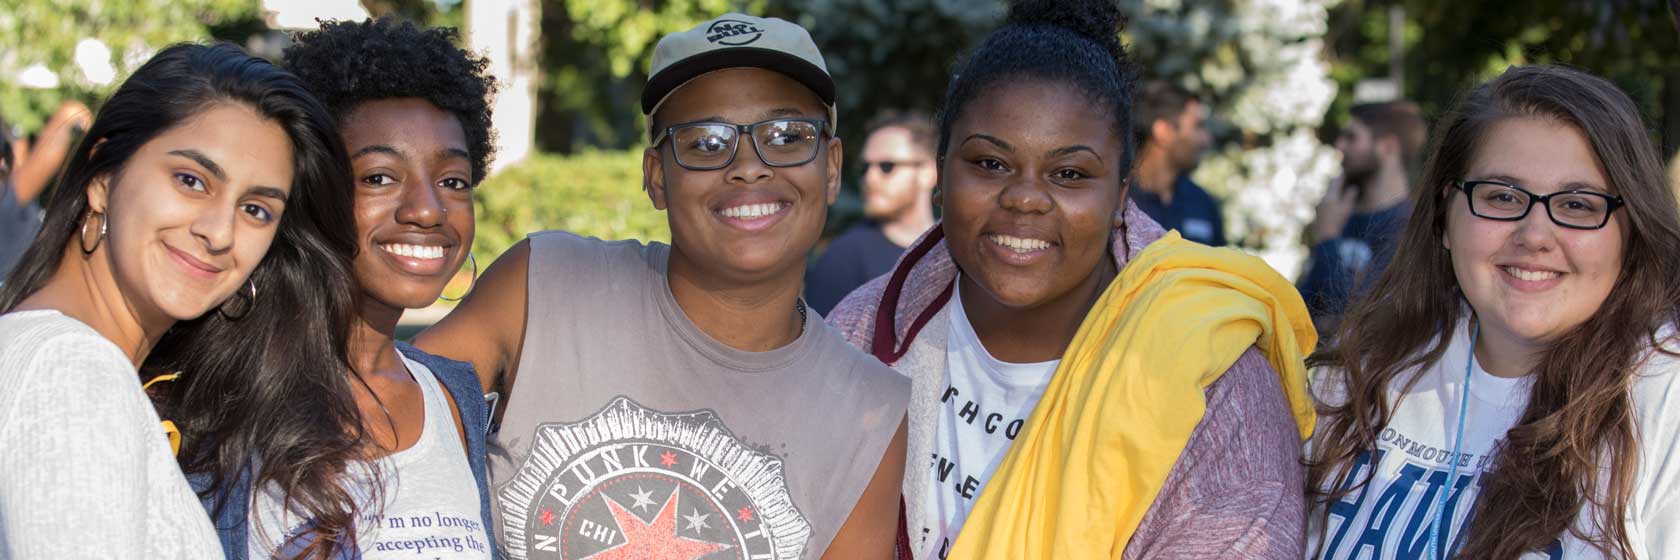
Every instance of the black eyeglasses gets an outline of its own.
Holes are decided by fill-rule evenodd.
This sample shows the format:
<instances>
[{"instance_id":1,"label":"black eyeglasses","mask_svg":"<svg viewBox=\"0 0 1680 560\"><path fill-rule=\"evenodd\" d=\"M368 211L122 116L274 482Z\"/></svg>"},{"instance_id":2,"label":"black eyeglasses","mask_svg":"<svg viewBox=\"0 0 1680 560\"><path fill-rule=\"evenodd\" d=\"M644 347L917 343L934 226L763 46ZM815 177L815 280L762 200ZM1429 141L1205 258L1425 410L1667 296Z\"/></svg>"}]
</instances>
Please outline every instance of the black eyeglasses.
<instances>
[{"instance_id":1,"label":"black eyeglasses","mask_svg":"<svg viewBox=\"0 0 1680 560\"><path fill-rule=\"evenodd\" d=\"M686 169L701 171L721 169L732 164L738 149L741 135L750 136L756 153L764 164L775 167L796 167L810 162L816 158L827 123L823 119L803 118L784 118L743 125L709 121L685 123L668 127L653 139L652 146L658 146L668 136L672 141L672 151L678 163Z\"/></svg>"},{"instance_id":2,"label":"black eyeglasses","mask_svg":"<svg viewBox=\"0 0 1680 560\"><path fill-rule=\"evenodd\" d=\"M918 167L929 162L921 160L905 160L901 161L889 160L882 160L878 161L863 161L863 171L866 175L872 167L878 167L883 175L891 175L898 168L902 166L908 168Z\"/></svg>"},{"instance_id":3,"label":"black eyeglasses","mask_svg":"<svg viewBox=\"0 0 1680 560\"><path fill-rule=\"evenodd\" d=\"M1625 204L1621 197L1600 192L1585 190L1576 190L1557 192L1546 195L1537 195L1515 185L1496 181L1455 181L1456 188L1466 193L1466 200L1473 215L1486 219L1501 221L1516 221L1524 219L1535 204L1542 204L1546 209L1548 217L1559 226L1585 230L1600 229L1606 225L1613 211Z\"/></svg>"}]
</instances>

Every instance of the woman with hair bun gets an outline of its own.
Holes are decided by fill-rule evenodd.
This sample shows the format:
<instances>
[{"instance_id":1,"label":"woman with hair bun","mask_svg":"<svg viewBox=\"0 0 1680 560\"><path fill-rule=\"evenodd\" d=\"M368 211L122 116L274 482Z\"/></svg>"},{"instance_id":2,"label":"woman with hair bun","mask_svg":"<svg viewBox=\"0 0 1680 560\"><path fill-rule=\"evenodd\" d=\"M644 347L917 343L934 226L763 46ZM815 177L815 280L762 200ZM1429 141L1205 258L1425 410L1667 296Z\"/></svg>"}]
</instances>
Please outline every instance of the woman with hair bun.
<instances>
[{"instance_id":1,"label":"woman with hair bun","mask_svg":"<svg viewBox=\"0 0 1680 560\"><path fill-rule=\"evenodd\" d=\"M939 195L944 220L911 248L892 273L851 293L829 319L855 344L912 379L908 455L930 461L908 472L903 487L907 518L900 551L918 558L1299 558L1302 548L1303 497L1299 445L1314 423L1302 360L1316 340L1303 303L1290 284L1258 259L1185 241L1152 221L1124 197L1135 148L1129 144L1135 73L1119 40L1121 13L1109 0L1013 2L1007 22L958 64L939 123Z\"/></svg>"}]
</instances>

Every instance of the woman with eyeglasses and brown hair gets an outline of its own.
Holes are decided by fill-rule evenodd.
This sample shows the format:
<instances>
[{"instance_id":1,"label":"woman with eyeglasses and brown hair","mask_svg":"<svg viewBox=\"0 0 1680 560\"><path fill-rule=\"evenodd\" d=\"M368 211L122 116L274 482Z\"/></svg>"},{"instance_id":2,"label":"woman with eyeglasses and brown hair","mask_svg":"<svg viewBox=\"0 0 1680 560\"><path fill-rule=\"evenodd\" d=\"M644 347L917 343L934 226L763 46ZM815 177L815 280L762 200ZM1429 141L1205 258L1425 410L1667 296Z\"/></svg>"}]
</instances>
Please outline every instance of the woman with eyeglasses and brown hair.
<instances>
[{"instance_id":1,"label":"woman with eyeglasses and brown hair","mask_svg":"<svg viewBox=\"0 0 1680 560\"><path fill-rule=\"evenodd\" d=\"M1668 406L1680 393L1674 324L1680 311L1680 215L1654 146L1632 100L1605 79L1556 66L1515 67L1471 91L1438 126L1439 135L1393 263L1311 361L1321 420L1308 454L1311 503L1309 558L1669 558L1680 554L1680 465L1668 456L1680 439L1680 412Z\"/></svg>"}]
</instances>

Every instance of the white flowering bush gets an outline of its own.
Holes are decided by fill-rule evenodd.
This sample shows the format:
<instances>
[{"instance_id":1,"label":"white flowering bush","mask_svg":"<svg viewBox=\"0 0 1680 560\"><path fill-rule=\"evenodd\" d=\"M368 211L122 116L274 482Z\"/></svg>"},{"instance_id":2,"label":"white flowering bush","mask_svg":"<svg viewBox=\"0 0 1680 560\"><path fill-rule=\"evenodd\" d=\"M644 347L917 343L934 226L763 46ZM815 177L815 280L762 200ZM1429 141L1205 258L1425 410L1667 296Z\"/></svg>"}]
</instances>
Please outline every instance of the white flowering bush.
<instances>
[{"instance_id":1,"label":"white flowering bush","mask_svg":"<svg viewBox=\"0 0 1680 560\"><path fill-rule=\"evenodd\" d=\"M1337 92L1323 56L1329 9L1340 0L1147 0L1122 5L1134 9L1127 36L1146 76L1171 80L1194 92L1213 107L1214 133L1225 142L1206 156L1193 178L1225 202L1227 237L1293 279L1299 272L1306 252L1299 239L1328 183L1340 169L1333 149L1318 141L1315 133Z\"/></svg>"}]
</instances>

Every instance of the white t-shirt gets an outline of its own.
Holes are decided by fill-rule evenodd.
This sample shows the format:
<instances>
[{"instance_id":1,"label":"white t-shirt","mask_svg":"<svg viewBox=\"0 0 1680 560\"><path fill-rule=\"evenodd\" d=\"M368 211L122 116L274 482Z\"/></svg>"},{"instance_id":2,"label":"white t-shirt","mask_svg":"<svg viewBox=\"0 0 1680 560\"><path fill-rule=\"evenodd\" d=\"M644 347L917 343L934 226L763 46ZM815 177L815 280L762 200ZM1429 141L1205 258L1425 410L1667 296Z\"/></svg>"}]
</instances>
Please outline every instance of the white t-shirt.
<instances>
[{"instance_id":1,"label":"white t-shirt","mask_svg":"<svg viewBox=\"0 0 1680 560\"><path fill-rule=\"evenodd\" d=\"M1314 558L1322 540L1325 559L1371 559L1424 558L1443 483L1448 477L1470 347L1468 324L1463 320L1438 364L1428 369L1395 410L1389 423L1378 435L1375 474L1368 485L1331 504L1327 522L1324 510L1311 511L1307 558ZM1680 461L1670 455L1680 443L1680 360L1659 353L1650 359L1632 385L1636 436L1641 455L1626 524L1633 551L1640 558L1680 558ZM1442 525L1439 548L1455 550L1464 543L1461 531L1481 489L1490 454L1521 417L1529 396L1531 378L1506 379L1489 374L1476 364L1472 369L1459 471L1447 499L1448 522ZM1603 558L1588 544L1567 534L1542 552L1525 555L1524 560L1570 560ZM1314 372L1314 393L1328 402L1341 402L1344 392L1336 378L1321 370ZM1355 483L1371 472L1370 455L1361 458L1350 477ZM1397 390L1408 376L1402 375L1389 391L1390 403L1401 396ZM1590 527L1590 511L1584 511L1576 527Z\"/></svg>"},{"instance_id":2,"label":"white t-shirt","mask_svg":"<svg viewBox=\"0 0 1680 560\"><path fill-rule=\"evenodd\" d=\"M179 469L153 405L144 394L134 365L118 347L87 325L56 311L42 310L0 314L0 558L222 558L222 550L208 517Z\"/></svg>"},{"instance_id":3,"label":"white t-shirt","mask_svg":"<svg viewBox=\"0 0 1680 560\"><path fill-rule=\"evenodd\" d=\"M423 433L411 447L380 459L379 470L384 490L381 504L369 504L370 473L359 464L352 467L355 494L361 506L357 526L357 544L362 559L410 558L491 559L478 489L461 443L459 429L450 410L447 394L427 367L404 356L402 361L420 386L425 404ZM288 514L282 519L280 490L272 485L258 494L250 513L248 549L251 558L269 558L286 537L300 529L299 516ZM299 545L291 543L288 550Z\"/></svg>"},{"instance_id":4,"label":"white t-shirt","mask_svg":"<svg viewBox=\"0 0 1680 560\"><path fill-rule=\"evenodd\" d=\"M945 558L983 488L1002 460L1051 380L1060 360L1026 364L1007 363L996 359L985 349L962 307L960 293L954 293L950 300L945 387L941 395L941 408L930 465L932 474L926 495L921 497L933 527L921 527L917 558Z\"/></svg>"}]
</instances>

